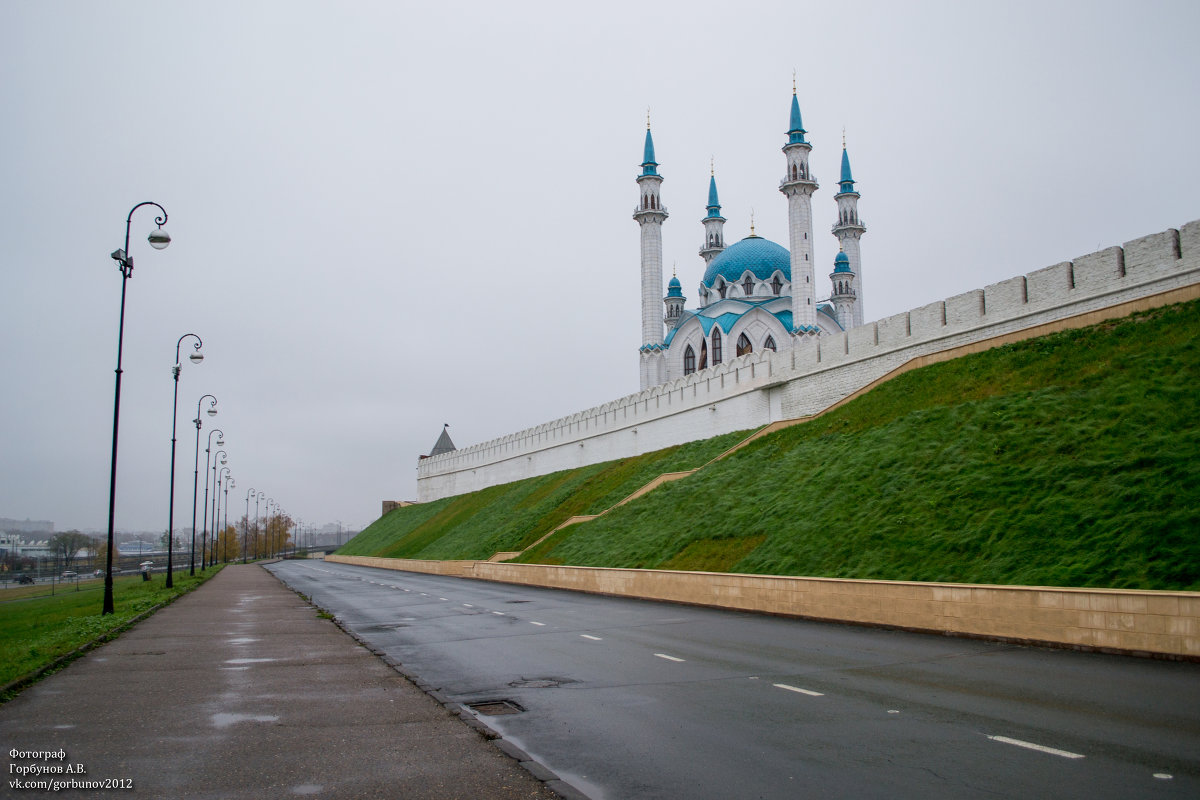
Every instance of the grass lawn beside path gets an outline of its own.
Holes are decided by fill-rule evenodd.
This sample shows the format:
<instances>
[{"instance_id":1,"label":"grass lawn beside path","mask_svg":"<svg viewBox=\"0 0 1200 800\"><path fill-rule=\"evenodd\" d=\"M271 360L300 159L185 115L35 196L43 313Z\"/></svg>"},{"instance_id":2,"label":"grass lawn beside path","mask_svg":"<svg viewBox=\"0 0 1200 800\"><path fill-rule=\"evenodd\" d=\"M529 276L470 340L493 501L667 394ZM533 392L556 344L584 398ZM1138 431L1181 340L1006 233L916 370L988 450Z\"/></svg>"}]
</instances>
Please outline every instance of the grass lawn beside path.
<instances>
[{"instance_id":1,"label":"grass lawn beside path","mask_svg":"<svg viewBox=\"0 0 1200 800\"><path fill-rule=\"evenodd\" d=\"M45 587L10 590L0 595L0 687L6 687L11 683L49 666L59 659L90 643L115 635L134 618L191 590L218 572L220 567L192 576L185 572L175 573L173 589L164 588L165 574L155 574L151 581L143 581L140 575L114 578L114 614L100 615L103 604L103 580L82 582L75 587L59 587L54 595L44 595ZM10 699L19 689L9 688L0 693L0 702Z\"/></svg>"}]
</instances>

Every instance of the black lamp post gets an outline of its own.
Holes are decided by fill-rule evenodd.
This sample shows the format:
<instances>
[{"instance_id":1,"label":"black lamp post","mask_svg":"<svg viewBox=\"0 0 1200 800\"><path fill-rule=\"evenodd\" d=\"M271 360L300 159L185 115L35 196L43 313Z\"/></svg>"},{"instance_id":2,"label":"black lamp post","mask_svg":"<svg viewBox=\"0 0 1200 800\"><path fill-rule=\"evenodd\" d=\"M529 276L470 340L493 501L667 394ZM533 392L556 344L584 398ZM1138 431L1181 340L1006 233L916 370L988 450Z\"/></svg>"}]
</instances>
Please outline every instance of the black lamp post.
<instances>
[{"instance_id":1,"label":"black lamp post","mask_svg":"<svg viewBox=\"0 0 1200 800\"><path fill-rule=\"evenodd\" d=\"M227 520L228 514L228 490L236 486L236 482L229 473L229 467L223 467L221 475L221 480L225 497L224 498L224 519L221 526L222 535L228 532ZM226 535L222 549L222 563L228 563L228 549L229 537ZM218 513L220 510L220 505L218 504ZM214 515L214 525L216 518Z\"/></svg>"},{"instance_id":2,"label":"black lamp post","mask_svg":"<svg viewBox=\"0 0 1200 800\"><path fill-rule=\"evenodd\" d=\"M117 261L123 277L122 284L119 321L118 350L115 383L114 418L113 427L107 543L107 563L102 610L102 615L114 613L113 590L113 565L114 541L115 502L119 417L122 372L123 328L127 282L133 271L134 261L128 254L131 222L134 212L142 206L153 205L163 214L154 218L158 227L148 237L151 246L160 250L170 244L170 237L162 228L168 217L164 208L157 203L146 201L136 205L129 211L123 248L112 253L111 257Z\"/></svg>"},{"instance_id":3,"label":"black lamp post","mask_svg":"<svg viewBox=\"0 0 1200 800\"><path fill-rule=\"evenodd\" d=\"M249 506L248 504L250 496L254 494L256 490L252 486L248 491L246 498L246 513L244 518L242 544L242 548L243 564L247 563L247 539L249 527Z\"/></svg>"},{"instance_id":4,"label":"black lamp post","mask_svg":"<svg viewBox=\"0 0 1200 800\"><path fill-rule=\"evenodd\" d=\"M210 408L206 411L209 416L216 416L217 412L216 406L218 401L214 396L207 394L198 399L197 414L193 421L196 428L196 436L194 468L193 514L192 525L191 551L189 569L190 576L195 576L195 552L196 536L195 527L198 498L198 450L201 426L201 407L205 398L211 398ZM204 553L202 549L202 569L203 571ZM202 548L205 547L206 539L202 539ZM206 493L207 491L207 473L206 475Z\"/></svg>"},{"instance_id":5,"label":"black lamp post","mask_svg":"<svg viewBox=\"0 0 1200 800\"><path fill-rule=\"evenodd\" d=\"M213 561L207 543L207 538L209 519L209 467L212 445L212 437L214 433L218 434L217 446L221 447L224 443L222 430L214 429L208 434L206 448L206 467L205 471L206 479L204 514L202 525L202 530L204 534L204 544L202 548L202 571L206 564L212 565ZM215 526L215 512L212 518ZM215 551L215 539L213 548Z\"/></svg>"},{"instance_id":6,"label":"black lamp post","mask_svg":"<svg viewBox=\"0 0 1200 800\"><path fill-rule=\"evenodd\" d=\"M194 352L189 355L189 359L194 363L200 363L204 357L200 350L203 343L198 335L191 333L182 335L177 342L175 361L172 369L174 381L173 419L172 428L170 482L169 515L169 521L167 533L168 543L168 557L167 574L165 586L169 588L173 588L173 514L177 413L178 382L181 369L179 354L182 342L190 337L195 339Z\"/></svg>"}]
</instances>

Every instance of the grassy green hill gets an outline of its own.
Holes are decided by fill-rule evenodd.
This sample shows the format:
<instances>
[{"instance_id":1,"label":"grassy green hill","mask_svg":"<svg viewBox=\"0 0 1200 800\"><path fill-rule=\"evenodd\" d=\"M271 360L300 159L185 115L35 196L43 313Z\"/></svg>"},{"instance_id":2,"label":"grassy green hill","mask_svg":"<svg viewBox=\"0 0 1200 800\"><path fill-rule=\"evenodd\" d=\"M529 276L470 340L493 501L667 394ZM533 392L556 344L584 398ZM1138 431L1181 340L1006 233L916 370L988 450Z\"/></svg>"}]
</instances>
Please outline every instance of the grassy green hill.
<instances>
[{"instance_id":1,"label":"grassy green hill","mask_svg":"<svg viewBox=\"0 0 1200 800\"><path fill-rule=\"evenodd\" d=\"M1192 302L999 348L906 373L824 417L769 435L683 480L669 484L592 522L569 526L520 556L524 562L927 581L1200 590L1200 392L1198 346L1200 303ZM496 551L525 549L571 514L597 513L659 473L699 466L742 437L736 434L633 458L545 476L389 513L345 546L342 553L418 558L487 558Z\"/></svg>"}]
</instances>

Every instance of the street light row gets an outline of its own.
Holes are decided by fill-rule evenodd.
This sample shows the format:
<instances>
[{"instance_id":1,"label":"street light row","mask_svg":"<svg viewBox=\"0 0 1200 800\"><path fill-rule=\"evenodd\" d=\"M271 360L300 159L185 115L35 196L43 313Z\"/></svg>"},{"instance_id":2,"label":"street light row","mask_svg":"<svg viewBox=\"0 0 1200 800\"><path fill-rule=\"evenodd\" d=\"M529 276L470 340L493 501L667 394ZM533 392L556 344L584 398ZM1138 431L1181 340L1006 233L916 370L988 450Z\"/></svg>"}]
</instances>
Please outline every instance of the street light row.
<instances>
[{"instance_id":1,"label":"street light row","mask_svg":"<svg viewBox=\"0 0 1200 800\"><path fill-rule=\"evenodd\" d=\"M148 241L153 248L160 250L170 245L170 236L163 228L169 215L158 203L147 201L134 206L127 217L124 247L110 254L118 264L122 277L114 408L107 545L107 557L102 614L113 614L113 569L116 483L122 368L123 334L127 282L132 274L134 262L128 251L132 216L142 206L152 206L162 213L155 217L156 229L149 234ZM166 587L173 588L174 554L174 494L178 393L181 368L180 351L185 340L196 339L188 359L197 364L203 361L202 340L194 332L182 335L177 342L175 362L172 369L174 382L171 453L169 515L167 532L168 552ZM220 495L225 494L225 522L221 531L227 530L228 506L228 489L235 487L224 450L220 450L212 457L213 488L212 521L214 530L221 510ZM193 421L196 428L196 445L193 498L192 536L189 566L190 574L195 575L196 535L196 521L198 496L198 457L203 403L207 399L212 400L206 413L211 417L217 414L217 397L206 393L198 400L196 417ZM206 454L205 512L201 546L201 569L216 562L219 538L214 535L211 556L208 545L209 467L213 432L218 434L217 447L224 447L224 433L217 428L209 433ZM245 537L248 527L248 493L247 498L247 523L243 527L243 563L246 559ZM266 493L260 493L256 498L255 533L257 542L258 522L258 502ZM228 553L224 553L222 560L228 561ZM275 500L269 499L268 511ZM276 506L277 514L283 511Z\"/></svg>"}]
</instances>

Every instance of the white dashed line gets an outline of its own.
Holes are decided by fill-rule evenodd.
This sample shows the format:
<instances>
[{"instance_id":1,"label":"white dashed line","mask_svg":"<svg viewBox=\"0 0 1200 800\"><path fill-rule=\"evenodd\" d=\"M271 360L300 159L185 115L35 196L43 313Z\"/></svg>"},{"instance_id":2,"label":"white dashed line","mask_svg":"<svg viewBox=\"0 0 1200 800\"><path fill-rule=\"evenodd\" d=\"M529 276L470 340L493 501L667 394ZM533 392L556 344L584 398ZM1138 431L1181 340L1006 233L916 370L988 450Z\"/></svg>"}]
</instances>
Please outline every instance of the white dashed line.
<instances>
[{"instance_id":1,"label":"white dashed line","mask_svg":"<svg viewBox=\"0 0 1200 800\"><path fill-rule=\"evenodd\" d=\"M987 736L991 740L1009 744L1036 751L1071 759L1080 759L1085 757L1084 755L1024 741L1002 736Z\"/></svg>"},{"instance_id":2,"label":"white dashed line","mask_svg":"<svg viewBox=\"0 0 1200 800\"><path fill-rule=\"evenodd\" d=\"M468 608L472 608L475 607L471 604L464 603L463 606Z\"/></svg>"},{"instance_id":3,"label":"white dashed line","mask_svg":"<svg viewBox=\"0 0 1200 800\"><path fill-rule=\"evenodd\" d=\"M504 614L503 612L495 611L490 612L495 615L504 616Z\"/></svg>"},{"instance_id":4,"label":"white dashed line","mask_svg":"<svg viewBox=\"0 0 1200 800\"><path fill-rule=\"evenodd\" d=\"M540 622L534 621L530 621L530 624L537 626L544 626L547 624Z\"/></svg>"},{"instance_id":5,"label":"white dashed line","mask_svg":"<svg viewBox=\"0 0 1200 800\"><path fill-rule=\"evenodd\" d=\"M818 697L825 696L821 693L785 684L777 683L772 686L785 690L810 696Z\"/></svg>"},{"instance_id":6,"label":"white dashed line","mask_svg":"<svg viewBox=\"0 0 1200 800\"><path fill-rule=\"evenodd\" d=\"M442 597L440 597L439 600L442 601L448 601L448 598Z\"/></svg>"},{"instance_id":7,"label":"white dashed line","mask_svg":"<svg viewBox=\"0 0 1200 800\"><path fill-rule=\"evenodd\" d=\"M653 654L657 657L674 662L684 662L685 660L683 659L660 653Z\"/></svg>"},{"instance_id":8,"label":"white dashed line","mask_svg":"<svg viewBox=\"0 0 1200 800\"><path fill-rule=\"evenodd\" d=\"M580 637L594 641L602 641L602 637L592 636L594 635L581 634Z\"/></svg>"}]
</instances>

